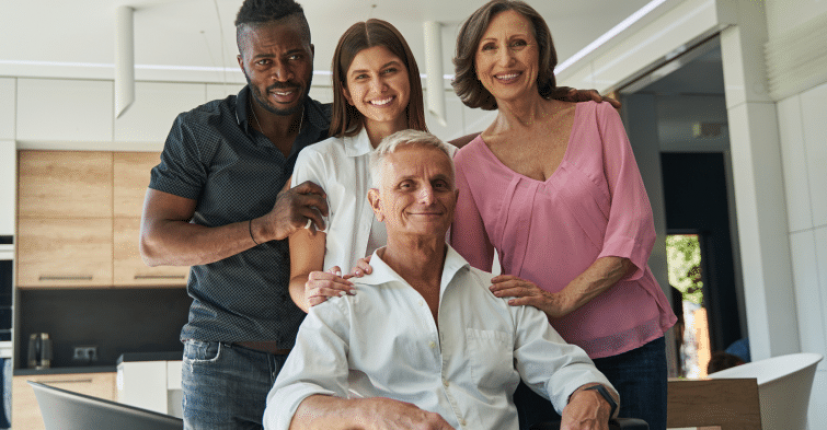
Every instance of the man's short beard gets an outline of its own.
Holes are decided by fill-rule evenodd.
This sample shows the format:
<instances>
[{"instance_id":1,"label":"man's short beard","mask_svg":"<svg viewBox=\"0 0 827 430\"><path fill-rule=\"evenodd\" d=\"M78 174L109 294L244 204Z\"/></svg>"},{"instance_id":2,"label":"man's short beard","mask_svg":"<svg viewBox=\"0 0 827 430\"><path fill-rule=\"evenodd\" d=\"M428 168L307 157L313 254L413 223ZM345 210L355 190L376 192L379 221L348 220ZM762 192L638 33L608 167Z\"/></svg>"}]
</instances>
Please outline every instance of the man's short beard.
<instances>
[{"instance_id":1,"label":"man's short beard","mask_svg":"<svg viewBox=\"0 0 827 430\"><path fill-rule=\"evenodd\" d=\"M251 90L251 94L256 101L258 105L274 115L283 116L289 116L301 111L305 102L308 97L309 89L312 82L312 72L305 86L297 86L298 90L302 92L299 103L292 107L284 109L280 109L272 105L269 101L266 96L262 95L258 87L251 84L251 81L244 70L245 79L246 79Z\"/></svg>"}]
</instances>

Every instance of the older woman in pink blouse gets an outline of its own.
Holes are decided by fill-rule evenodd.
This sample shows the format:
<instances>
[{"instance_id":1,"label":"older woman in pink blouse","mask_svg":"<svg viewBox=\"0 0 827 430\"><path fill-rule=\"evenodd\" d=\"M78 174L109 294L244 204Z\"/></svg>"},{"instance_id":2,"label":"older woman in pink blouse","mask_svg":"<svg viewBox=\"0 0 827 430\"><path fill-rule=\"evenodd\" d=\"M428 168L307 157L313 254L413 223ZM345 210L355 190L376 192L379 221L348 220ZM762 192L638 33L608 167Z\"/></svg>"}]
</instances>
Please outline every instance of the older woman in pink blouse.
<instances>
[{"instance_id":1,"label":"older woman in pink blouse","mask_svg":"<svg viewBox=\"0 0 827 430\"><path fill-rule=\"evenodd\" d=\"M504 275L495 278L491 291L514 305L532 305L546 312L550 322L566 340L583 348L621 393L621 416L644 418L653 430L665 428L666 394L666 369L664 332L677 321L666 298L647 265L655 238L651 208L627 137L617 112L608 104L560 102L547 97L556 87L553 71L557 61L548 26L535 10L521 1L493 0L476 11L463 25L457 43L455 91L467 106L499 111L495 120L481 135L460 150L455 159L459 198L451 239L452 245L475 267L490 271L496 248ZM523 386L514 397L521 412L521 427L544 416L531 415L545 407Z\"/></svg>"}]
</instances>

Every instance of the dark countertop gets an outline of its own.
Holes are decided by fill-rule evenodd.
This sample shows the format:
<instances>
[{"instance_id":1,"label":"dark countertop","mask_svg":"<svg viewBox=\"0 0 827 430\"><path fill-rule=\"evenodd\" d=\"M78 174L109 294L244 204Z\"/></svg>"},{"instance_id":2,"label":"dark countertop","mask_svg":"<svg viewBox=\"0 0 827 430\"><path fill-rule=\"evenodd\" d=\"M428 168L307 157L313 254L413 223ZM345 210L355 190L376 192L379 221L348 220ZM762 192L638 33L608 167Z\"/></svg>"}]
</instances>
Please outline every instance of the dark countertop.
<instances>
[{"instance_id":1,"label":"dark countertop","mask_svg":"<svg viewBox=\"0 0 827 430\"><path fill-rule=\"evenodd\" d=\"M13 376L40 375L50 375L71 374L94 373L100 373L115 372L117 371L116 366L80 366L78 367L68 367L39 369L30 369L26 368L22 369L17 369L13 371Z\"/></svg>"},{"instance_id":2,"label":"dark countertop","mask_svg":"<svg viewBox=\"0 0 827 430\"><path fill-rule=\"evenodd\" d=\"M182 361L183 351L169 351L167 352L139 352L125 353L121 354L117 360L117 364L124 362L160 361Z\"/></svg>"}]
</instances>

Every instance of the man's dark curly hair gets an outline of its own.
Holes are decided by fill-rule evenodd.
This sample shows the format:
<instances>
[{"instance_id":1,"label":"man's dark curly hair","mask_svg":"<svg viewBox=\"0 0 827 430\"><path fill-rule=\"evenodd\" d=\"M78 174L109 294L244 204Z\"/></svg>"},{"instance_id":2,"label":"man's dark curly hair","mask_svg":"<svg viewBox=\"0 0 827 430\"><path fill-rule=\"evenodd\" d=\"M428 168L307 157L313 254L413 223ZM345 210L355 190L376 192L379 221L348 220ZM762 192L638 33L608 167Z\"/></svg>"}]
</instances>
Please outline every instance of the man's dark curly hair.
<instances>
[{"instance_id":1,"label":"man's dark curly hair","mask_svg":"<svg viewBox=\"0 0 827 430\"><path fill-rule=\"evenodd\" d=\"M292 0L245 0L238 12L235 22L237 33L237 42L240 53L242 50L242 36L246 27L250 26L254 27L263 24L284 19L290 17L297 19L300 24L301 23L303 35L309 45L311 41L310 28L301 5Z\"/></svg>"}]
</instances>

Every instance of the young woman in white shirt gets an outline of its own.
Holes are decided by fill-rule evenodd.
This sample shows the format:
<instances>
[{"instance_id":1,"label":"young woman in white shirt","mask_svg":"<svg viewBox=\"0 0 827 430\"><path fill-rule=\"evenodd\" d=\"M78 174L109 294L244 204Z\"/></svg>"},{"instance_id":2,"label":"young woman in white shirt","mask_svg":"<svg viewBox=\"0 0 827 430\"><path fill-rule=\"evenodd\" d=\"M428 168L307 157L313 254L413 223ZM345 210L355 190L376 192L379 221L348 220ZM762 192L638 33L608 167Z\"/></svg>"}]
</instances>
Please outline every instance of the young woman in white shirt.
<instances>
[{"instance_id":1,"label":"young woman in white shirt","mask_svg":"<svg viewBox=\"0 0 827 430\"><path fill-rule=\"evenodd\" d=\"M378 19L372 19L352 25L342 36L335 50L332 68L334 97L330 130L331 138L303 149L296 161L292 182L297 185L309 180L325 189L330 212L324 231L316 231L316 226L308 223L308 228L292 235L289 239L291 262L290 294L295 303L306 312L310 306L323 302L327 296L353 291L352 285L341 274L341 268L347 270L356 265L359 259L372 254L375 249L385 245L386 233L384 225L376 220L366 197L372 182L369 166L370 154L384 137L404 129L426 130L422 87L418 67L410 48L398 30L389 23Z\"/></svg>"}]
</instances>

